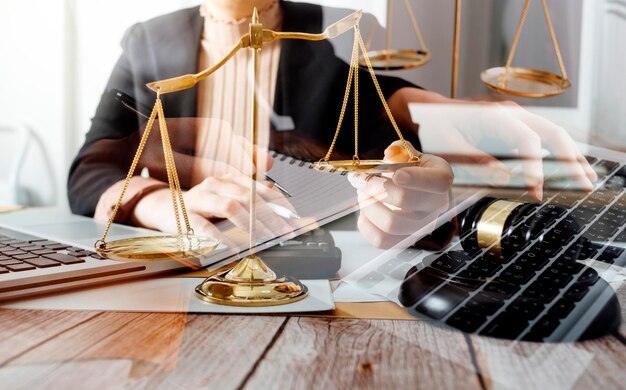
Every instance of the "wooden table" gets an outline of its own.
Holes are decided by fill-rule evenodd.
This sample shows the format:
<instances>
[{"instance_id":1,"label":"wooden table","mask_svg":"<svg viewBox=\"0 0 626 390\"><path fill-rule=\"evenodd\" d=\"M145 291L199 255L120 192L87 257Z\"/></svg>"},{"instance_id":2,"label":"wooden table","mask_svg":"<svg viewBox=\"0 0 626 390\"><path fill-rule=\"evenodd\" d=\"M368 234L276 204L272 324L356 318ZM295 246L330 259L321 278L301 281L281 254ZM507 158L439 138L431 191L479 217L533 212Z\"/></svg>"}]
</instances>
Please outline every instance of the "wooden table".
<instances>
[{"instance_id":1,"label":"wooden table","mask_svg":"<svg viewBox=\"0 0 626 390\"><path fill-rule=\"evenodd\" d=\"M317 388L461 388L465 389L480 388L624 388L626 384L626 338L620 335L574 344L549 344L517 343L467 335L438 327L427 321L346 319L332 318L141 313L0 310L0 388L164 388L185 389L208 388L277 388L286 389Z\"/></svg>"}]
</instances>

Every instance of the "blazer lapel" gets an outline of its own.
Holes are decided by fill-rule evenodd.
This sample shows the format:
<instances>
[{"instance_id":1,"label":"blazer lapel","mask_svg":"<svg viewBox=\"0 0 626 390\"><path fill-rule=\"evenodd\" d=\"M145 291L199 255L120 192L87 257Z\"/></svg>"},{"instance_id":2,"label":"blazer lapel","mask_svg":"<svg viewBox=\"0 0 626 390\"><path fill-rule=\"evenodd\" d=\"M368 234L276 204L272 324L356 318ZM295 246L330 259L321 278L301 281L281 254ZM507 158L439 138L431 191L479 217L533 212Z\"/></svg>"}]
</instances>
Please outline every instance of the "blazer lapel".
<instances>
[{"instance_id":1,"label":"blazer lapel","mask_svg":"<svg viewBox=\"0 0 626 390\"><path fill-rule=\"evenodd\" d=\"M159 48L155 50L156 62L156 67L158 79L164 79L197 72L198 55L203 24L203 19L199 12L199 7L194 7L189 9L179 17L172 19L168 25L161 24L160 28L164 30L154 33L159 40L151 43ZM179 92L163 95L165 114L170 117L195 117L197 113L197 88L191 88Z\"/></svg>"}]
</instances>

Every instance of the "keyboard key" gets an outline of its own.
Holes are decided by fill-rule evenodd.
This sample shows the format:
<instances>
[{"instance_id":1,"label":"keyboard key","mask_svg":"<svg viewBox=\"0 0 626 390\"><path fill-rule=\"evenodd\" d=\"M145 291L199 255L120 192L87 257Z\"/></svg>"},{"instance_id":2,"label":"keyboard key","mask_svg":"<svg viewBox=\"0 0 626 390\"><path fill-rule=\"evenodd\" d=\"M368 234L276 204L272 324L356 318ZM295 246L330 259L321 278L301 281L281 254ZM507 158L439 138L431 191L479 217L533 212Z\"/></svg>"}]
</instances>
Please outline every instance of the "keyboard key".
<instances>
[{"instance_id":1,"label":"keyboard key","mask_svg":"<svg viewBox=\"0 0 626 390\"><path fill-rule=\"evenodd\" d=\"M28 241L29 243L41 246L50 245L54 245L59 244L56 242L43 239L39 239L37 240L32 240Z\"/></svg>"},{"instance_id":2,"label":"keyboard key","mask_svg":"<svg viewBox=\"0 0 626 390\"><path fill-rule=\"evenodd\" d=\"M585 285L574 284L573 286L568 289L565 293L563 297L564 300L572 302L573 301L579 301L587 294L589 290L589 286Z\"/></svg>"},{"instance_id":3,"label":"keyboard key","mask_svg":"<svg viewBox=\"0 0 626 390\"><path fill-rule=\"evenodd\" d=\"M499 264L491 261L485 260L477 260L468 266L468 270L480 275L487 277L493 276L498 270L503 267Z\"/></svg>"},{"instance_id":4,"label":"keyboard key","mask_svg":"<svg viewBox=\"0 0 626 390\"><path fill-rule=\"evenodd\" d=\"M613 264L615 260L615 257L605 253L603 253L595 257L595 260L600 261L607 264Z\"/></svg>"},{"instance_id":5,"label":"keyboard key","mask_svg":"<svg viewBox=\"0 0 626 390\"><path fill-rule=\"evenodd\" d=\"M590 259L594 258L602 247L602 245L594 244L590 244L590 241L587 240L587 244L583 249L579 255L579 259Z\"/></svg>"},{"instance_id":6,"label":"keyboard key","mask_svg":"<svg viewBox=\"0 0 626 390\"><path fill-rule=\"evenodd\" d=\"M27 252L19 250L11 250L7 251L3 251L2 254L6 256L12 257L13 256L20 255L28 253Z\"/></svg>"},{"instance_id":7,"label":"keyboard key","mask_svg":"<svg viewBox=\"0 0 626 390\"><path fill-rule=\"evenodd\" d=\"M64 254L58 253L54 253L52 254L46 254L42 256L42 257L53 260L59 262L63 264L72 264L81 263L85 262L85 260L80 258L75 257ZM384 280L384 275L383 278Z\"/></svg>"},{"instance_id":8,"label":"keyboard key","mask_svg":"<svg viewBox=\"0 0 626 390\"><path fill-rule=\"evenodd\" d=\"M544 308L545 306L543 303L537 300L522 296L516 299L507 306L506 311L512 315L516 315L528 320L534 319Z\"/></svg>"},{"instance_id":9,"label":"keyboard key","mask_svg":"<svg viewBox=\"0 0 626 390\"><path fill-rule=\"evenodd\" d=\"M5 267L11 271L17 272L36 269L36 267L32 265L28 264L21 263L19 264L6 265Z\"/></svg>"},{"instance_id":10,"label":"keyboard key","mask_svg":"<svg viewBox=\"0 0 626 390\"><path fill-rule=\"evenodd\" d=\"M38 256L34 254L28 253L25 254L13 256L14 259L19 260L23 260L33 258L37 258Z\"/></svg>"},{"instance_id":11,"label":"keyboard key","mask_svg":"<svg viewBox=\"0 0 626 390\"><path fill-rule=\"evenodd\" d=\"M590 223L597 215L597 211L583 208L577 208L572 211L570 215L581 225L586 225Z\"/></svg>"},{"instance_id":12,"label":"keyboard key","mask_svg":"<svg viewBox=\"0 0 626 390\"><path fill-rule=\"evenodd\" d=\"M537 280L540 284L550 286L554 286L560 288L565 287L572 279L572 275L562 272L559 268L550 267L540 274Z\"/></svg>"},{"instance_id":13,"label":"keyboard key","mask_svg":"<svg viewBox=\"0 0 626 390\"><path fill-rule=\"evenodd\" d=\"M548 337L557 328L560 323L560 319L548 315L543 317L535 324L531 330L533 334L544 337Z\"/></svg>"},{"instance_id":14,"label":"keyboard key","mask_svg":"<svg viewBox=\"0 0 626 390\"><path fill-rule=\"evenodd\" d=\"M35 266L39 268L46 268L50 267L59 266L62 264L58 262L48 259L41 257L37 258L25 260L24 261L24 262Z\"/></svg>"},{"instance_id":15,"label":"keyboard key","mask_svg":"<svg viewBox=\"0 0 626 390\"><path fill-rule=\"evenodd\" d=\"M560 254L556 257L556 261L558 261L564 264L568 263L573 264L578 260L580 254L577 251L573 250L569 250L569 247L567 250Z\"/></svg>"},{"instance_id":16,"label":"keyboard key","mask_svg":"<svg viewBox=\"0 0 626 390\"><path fill-rule=\"evenodd\" d=\"M509 266L503 270L499 277L504 280L513 283L521 285L527 283L535 274L534 269L515 263Z\"/></svg>"},{"instance_id":17,"label":"keyboard key","mask_svg":"<svg viewBox=\"0 0 626 390\"><path fill-rule=\"evenodd\" d=\"M54 244L48 245L44 245L45 248L50 249L56 251L66 249L70 246L69 245L59 244L60 243L56 243Z\"/></svg>"},{"instance_id":18,"label":"keyboard key","mask_svg":"<svg viewBox=\"0 0 626 390\"><path fill-rule=\"evenodd\" d=\"M609 247L605 248L604 253L609 255L615 258L619 257L624 251L624 248L622 248L611 246L607 246Z\"/></svg>"},{"instance_id":19,"label":"keyboard key","mask_svg":"<svg viewBox=\"0 0 626 390\"><path fill-rule=\"evenodd\" d=\"M485 287L485 291L492 294L493 296L500 297L503 299L509 298L516 292L521 288L516 284L505 281L501 279L496 279L491 282Z\"/></svg>"},{"instance_id":20,"label":"keyboard key","mask_svg":"<svg viewBox=\"0 0 626 390\"><path fill-rule=\"evenodd\" d=\"M31 253L39 255L44 255L51 254L55 253L55 251L48 249L43 249L39 250L36 250L31 252Z\"/></svg>"},{"instance_id":21,"label":"keyboard key","mask_svg":"<svg viewBox=\"0 0 626 390\"><path fill-rule=\"evenodd\" d=\"M576 283L578 285L584 285L589 286L594 284L598 281L599 277L598 273L594 269L587 267L587 269L577 278Z\"/></svg>"},{"instance_id":22,"label":"keyboard key","mask_svg":"<svg viewBox=\"0 0 626 390\"><path fill-rule=\"evenodd\" d=\"M559 258L550 266L562 272L570 275L574 275L580 272L584 265L577 262L565 261Z\"/></svg>"},{"instance_id":23,"label":"keyboard key","mask_svg":"<svg viewBox=\"0 0 626 390\"><path fill-rule=\"evenodd\" d=\"M579 233L583 230L583 226L574 219L569 216L562 220L556 225L555 229L560 231L570 233L568 234L574 235Z\"/></svg>"},{"instance_id":24,"label":"keyboard key","mask_svg":"<svg viewBox=\"0 0 626 390\"><path fill-rule=\"evenodd\" d=\"M14 243L10 245L15 248L22 249L23 247L27 247L31 245L27 242L17 242L19 243Z\"/></svg>"},{"instance_id":25,"label":"keyboard key","mask_svg":"<svg viewBox=\"0 0 626 390\"><path fill-rule=\"evenodd\" d=\"M574 308L575 304L570 301L562 300L558 300L549 310L549 314L554 317L561 319L566 317Z\"/></svg>"},{"instance_id":26,"label":"keyboard key","mask_svg":"<svg viewBox=\"0 0 626 390\"><path fill-rule=\"evenodd\" d=\"M8 273L9 271L8 269L4 267L0 267L0 274Z\"/></svg>"},{"instance_id":27,"label":"keyboard key","mask_svg":"<svg viewBox=\"0 0 626 390\"><path fill-rule=\"evenodd\" d=\"M432 267L446 273L454 273L460 269L470 257L466 253L462 252L448 252L441 255L436 259L432 262L431 267Z\"/></svg>"},{"instance_id":28,"label":"keyboard key","mask_svg":"<svg viewBox=\"0 0 626 390\"><path fill-rule=\"evenodd\" d=\"M0 260L0 265L3 266L13 264L21 264L22 262L21 260L11 259L13 258L9 258L6 260Z\"/></svg>"},{"instance_id":29,"label":"keyboard key","mask_svg":"<svg viewBox=\"0 0 626 390\"><path fill-rule=\"evenodd\" d=\"M33 245L28 245L30 246L26 246L19 249L30 252L38 250L42 250L43 248L44 247Z\"/></svg>"},{"instance_id":30,"label":"keyboard key","mask_svg":"<svg viewBox=\"0 0 626 390\"><path fill-rule=\"evenodd\" d=\"M528 322L515 315L504 312L499 315L485 327L481 333L483 335L511 339L515 339L524 331L528 324Z\"/></svg>"},{"instance_id":31,"label":"keyboard key","mask_svg":"<svg viewBox=\"0 0 626 390\"><path fill-rule=\"evenodd\" d=\"M557 253L561 250L561 247L556 247L552 244L548 242L542 242L534 245L530 250L532 252L539 253L545 259L551 259L555 257Z\"/></svg>"},{"instance_id":32,"label":"keyboard key","mask_svg":"<svg viewBox=\"0 0 626 390\"><path fill-rule=\"evenodd\" d=\"M515 263L529 268L535 270L540 270L548 263L549 259L545 258L542 254L534 252L528 252L521 255L515 262Z\"/></svg>"},{"instance_id":33,"label":"keyboard key","mask_svg":"<svg viewBox=\"0 0 626 390\"><path fill-rule=\"evenodd\" d=\"M453 278L452 282L461 286L464 286L471 290L475 290L481 285L486 282L486 278L478 273L466 269L466 270L461 271L458 275Z\"/></svg>"},{"instance_id":34,"label":"keyboard key","mask_svg":"<svg viewBox=\"0 0 626 390\"><path fill-rule=\"evenodd\" d=\"M548 231L544 234L543 241L545 243L550 243L549 246L556 248L560 248L571 241L572 237L571 233L561 229L559 229L557 225L556 227L548 229Z\"/></svg>"},{"instance_id":35,"label":"keyboard key","mask_svg":"<svg viewBox=\"0 0 626 390\"><path fill-rule=\"evenodd\" d=\"M427 295L431 291L447 279L447 275L444 274L431 268L426 268L426 269L416 272L411 273L402 283L399 289L399 300L401 304L407 307L412 306Z\"/></svg>"},{"instance_id":36,"label":"keyboard key","mask_svg":"<svg viewBox=\"0 0 626 390\"><path fill-rule=\"evenodd\" d=\"M523 291L522 295L529 298L538 300L545 303L552 301L557 295L559 291L557 287L546 285L536 282L534 282Z\"/></svg>"},{"instance_id":37,"label":"keyboard key","mask_svg":"<svg viewBox=\"0 0 626 390\"><path fill-rule=\"evenodd\" d=\"M504 304L504 300L498 297L493 296L488 294L489 293L480 292L468 301L464 306L466 309L482 314L487 315L491 315L497 311Z\"/></svg>"},{"instance_id":38,"label":"keyboard key","mask_svg":"<svg viewBox=\"0 0 626 390\"><path fill-rule=\"evenodd\" d=\"M444 286L430 295L416 306L415 310L428 316L435 319L440 319L444 317L463 301L469 295L467 291L463 289L450 285L444 285Z\"/></svg>"},{"instance_id":39,"label":"keyboard key","mask_svg":"<svg viewBox=\"0 0 626 390\"><path fill-rule=\"evenodd\" d=\"M593 194L590 194L588 199L591 199L600 203L600 204L604 204L607 205L612 202L615 197L617 196L617 192L615 191L610 191L603 188L601 188L591 193Z\"/></svg>"},{"instance_id":40,"label":"keyboard key","mask_svg":"<svg viewBox=\"0 0 626 390\"><path fill-rule=\"evenodd\" d=\"M582 199L582 195L578 196L575 195L579 195L576 193L571 195L567 194L558 194L549 202L569 208L572 206L581 199Z\"/></svg>"},{"instance_id":41,"label":"keyboard key","mask_svg":"<svg viewBox=\"0 0 626 390\"><path fill-rule=\"evenodd\" d=\"M450 317L446 322L447 324L464 332L471 333L477 330L485 321L486 317L470 310L463 308L461 308Z\"/></svg>"}]
</instances>

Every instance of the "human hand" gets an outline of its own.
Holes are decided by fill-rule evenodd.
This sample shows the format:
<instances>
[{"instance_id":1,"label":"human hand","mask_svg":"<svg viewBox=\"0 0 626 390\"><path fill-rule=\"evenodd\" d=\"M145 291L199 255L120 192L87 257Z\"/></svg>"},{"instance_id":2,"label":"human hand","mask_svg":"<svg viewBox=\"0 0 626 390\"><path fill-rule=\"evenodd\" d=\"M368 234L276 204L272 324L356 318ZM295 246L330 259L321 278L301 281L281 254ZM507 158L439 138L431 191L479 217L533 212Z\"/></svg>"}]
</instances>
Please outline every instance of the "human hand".
<instances>
[{"instance_id":1,"label":"human hand","mask_svg":"<svg viewBox=\"0 0 626 390\"><path fill-rule=\"evenodd\" d=\"M542 199L544 176L542 160L544 146L560 162L559 166L586 191L591 191L597 176L565 129L540 116L531 113L514 103L471 103L450 100L448 104L424 104L412 106L413 119L418 121L420 138L424 150L441 156L452 162L476 164L475 172L487 180L487 184L504 185L508 182L511 172L495 155L517 155L522 161L524 181L537 199Z\"/></svg>"},{"instance_id":2,"label":"human hand","mask_svg":"<svg viewBox=\"0 0 626 390\"><path fill-rule=\"evenodd\" d=\"M215 224L220 221L227 219L243 231L249 231L250 211L250 187L252 182L249 177L242 175L227 174L219 177L211 177L207 178L187 191L182 192L190 224L194 230L195 234L212 236L228 242ZM257 192L255 207L256 216L255 237L257 241L264 241L290 233L300 226L300 221L296 219L285 219L278 216L271 208L270 203L286 208L295 213L294 209L284 196L267 181L259 181L256 186ZM160 189L146 195L138 202L133 211L132 218L133 223L140 226L171 233L175 233L177 229L173 212L172 199L169 189Z\"/></svg>"},{"instance_id":3,"label":"human hand","mask_svg":"<svg viewBox=\"0 0 626 390\"><path fill-rule=\"evenodd\" d=\"M361 174L349 174L349 181L357 190L359 202L361 207L358 223L359 230L371 244L384 249L392 247L420 229L436 221L437 217L449 208L449 193L453 180L453 174L448 163L442 158L432 155L419 153L409 144L414 154L420 156L422 162L417 166L400 168L387 177L378 177ZM408 156L401 146L400 141L396 141L385 150L385 160L396 162L407 162Z\"/></svg>"}]
</instances>

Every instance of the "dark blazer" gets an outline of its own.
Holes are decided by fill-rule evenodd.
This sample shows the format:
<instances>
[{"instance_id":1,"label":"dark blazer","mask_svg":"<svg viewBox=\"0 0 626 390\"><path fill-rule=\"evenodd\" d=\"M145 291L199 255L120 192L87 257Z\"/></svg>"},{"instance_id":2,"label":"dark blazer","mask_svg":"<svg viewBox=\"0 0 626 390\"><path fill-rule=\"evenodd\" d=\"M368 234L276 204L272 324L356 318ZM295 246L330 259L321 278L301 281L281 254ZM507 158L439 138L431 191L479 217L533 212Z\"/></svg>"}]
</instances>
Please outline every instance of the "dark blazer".
<instances>
[{"instance_id":1,"label":"dark blazer","mask_svg":"<svg viewBox=\"0 0 626 390\"><path fill-rule=\"evenodd\" d=\"M332 45L326 41L282 40L273 110L278 114L291 116L296 126L296 131L271 132L270 146L274 149L305 159L317 160L323 155L309 156L289 152L297 142L309 144L318 143L327 147L333 136L341 107L349 66L335 55ZM139 103L152 107L156 95L144 85L149 82L196 72L203 22L197 6L158 17L131 27L126 33L122 41L123 52L114 69L105 90L118 89L134 97ZM137 142L106 144L111 140L136 139L142 120L113 99L110 93L104 92L83 145L71 166L68 181L68 197L73 213L92 216L101 194L112 185L126 176ZM380 158L385 147L398 138L384 119L384 112L368 72L360 70L359 105L360 155L366 157L374 154ZM317 33L322 30L322 7L315 5L282 1L283 30ZM166 117L196 117L196 88L179 92L162 96ZM354 115L350 98L342 132L336 146L339 155L352 156ZM415 86L398 78L379 76L378 79L386 99L401 87ZM417 146L417 135L405 133L406 138Z\"/></svg>"}]
</instances>

